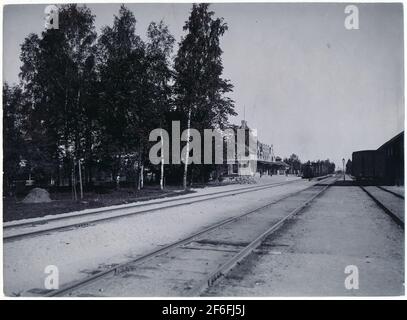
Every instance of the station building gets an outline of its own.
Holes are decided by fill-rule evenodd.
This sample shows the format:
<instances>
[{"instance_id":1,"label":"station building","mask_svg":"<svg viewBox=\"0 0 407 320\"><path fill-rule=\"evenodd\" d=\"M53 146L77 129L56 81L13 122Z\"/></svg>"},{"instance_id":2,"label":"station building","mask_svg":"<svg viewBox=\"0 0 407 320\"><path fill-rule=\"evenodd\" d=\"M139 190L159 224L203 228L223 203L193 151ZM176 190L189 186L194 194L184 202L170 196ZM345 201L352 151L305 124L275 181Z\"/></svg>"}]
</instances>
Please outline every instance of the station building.
<instances>
[{"instance_id":1,"label":"station building","mask_svg":"<svg viewBox=\"0 0 407 320\"><path fill-rule=\"evenodd\" d=\"M235 155L234 159L227 159L227 175L231 176L235 175L238 176L249 175L254 176L255 174L264 175L268 175L285 174L287 170L291 167L286 163L279 157L274 155L273 144L267 144L257 141L256 146L256 150L249 153L251 156L248 163L239 163L237 160L237 156ZM242 120L240 125L233 128L236 129L245 129L249 131L251 130L246 121Z\"/></svg>"}]
</instances>

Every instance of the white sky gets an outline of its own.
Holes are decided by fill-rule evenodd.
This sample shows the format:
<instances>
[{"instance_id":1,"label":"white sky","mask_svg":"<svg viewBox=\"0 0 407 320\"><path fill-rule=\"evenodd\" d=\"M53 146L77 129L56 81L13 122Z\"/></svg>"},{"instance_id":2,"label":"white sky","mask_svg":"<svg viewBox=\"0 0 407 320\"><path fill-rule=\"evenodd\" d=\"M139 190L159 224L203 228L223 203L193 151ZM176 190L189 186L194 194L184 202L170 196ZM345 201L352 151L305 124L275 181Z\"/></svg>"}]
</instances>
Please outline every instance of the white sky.
<instances>
[{"instance_id":1,"label":"white sky","mask_svg":"<svg viewBox=\"0 0 407 320\"><path fill-rule=\"evenodd\" d=\"M403 22L402 4L358 4L360 30L348 30L344 28L345 4L211 4L216 16L224 17L230 28L221 41L223 51L224 77L230 79L235 87L231 97L235 100L238 116L230 121L237 123L243 118L244 113L250 127L257 129L260 141L274 145L275 154L284 157L297 153L301 160L331 159L341 166L341 158L350 158L353 151L364 149L374 149L404 129ZM20 44L30 32L40 33L43 29L43 17L44 5L13 5L4 7L3 62L3 79L12 83L18 81ZM149 22L163 19L178 42L183 34L182 27L189 14L191 4L125 4L133 11L138 22L137 33L144 37ZM96 26L98 33L102 26L112 24L113 14L117 14L120 4L88 4L96 18Z\"/></svg>"}]
</instances>

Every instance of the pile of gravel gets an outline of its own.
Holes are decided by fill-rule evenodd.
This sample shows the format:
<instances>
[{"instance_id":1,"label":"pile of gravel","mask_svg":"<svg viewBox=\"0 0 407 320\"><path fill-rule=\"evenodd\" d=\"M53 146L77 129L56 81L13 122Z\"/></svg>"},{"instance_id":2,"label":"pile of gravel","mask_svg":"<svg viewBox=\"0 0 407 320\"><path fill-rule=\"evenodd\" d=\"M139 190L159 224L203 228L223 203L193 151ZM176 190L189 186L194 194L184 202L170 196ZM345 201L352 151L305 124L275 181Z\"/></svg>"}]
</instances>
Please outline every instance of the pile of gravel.
<instances>
[{"instance_id":1,"label":"pile of gravel","mask_svg":"<svg viewBox=\"0 0 407 320\"><path fill-rule=\"evenodd\" d=\"M49 194L45 189L39 188L33 188L29 193L24 199L22 202L25 203L41 203L50 202L52 201Z\"/></svg>"},{"instance_id":2,"label":"pile of gravel","mask_svg":"<svg viewBox=\"0 0 407 320\"><path fill-rule=\"evenodd\" d=\"M240 176L236 178L236 182L239 184L256 184L257 182L255 178L251 176Z\"/></svg>"}]
</instances>

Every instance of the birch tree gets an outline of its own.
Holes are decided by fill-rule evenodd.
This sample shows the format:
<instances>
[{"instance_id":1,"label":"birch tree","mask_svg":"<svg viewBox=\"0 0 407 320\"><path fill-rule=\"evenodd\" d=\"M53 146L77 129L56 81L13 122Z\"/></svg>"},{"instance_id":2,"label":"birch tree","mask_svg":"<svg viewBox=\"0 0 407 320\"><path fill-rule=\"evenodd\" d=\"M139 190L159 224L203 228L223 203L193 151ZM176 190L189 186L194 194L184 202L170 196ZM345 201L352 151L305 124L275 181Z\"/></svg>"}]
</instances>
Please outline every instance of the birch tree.
<instances>
[{"instance_id":1,"label":"birch tree","mask_svg":"<svg viewBox=\"0 0 407 320\"><path fill-rule=\"evenodd\" d=\"M214 18L214 12L209 10L209 4L193 4L191 13L183 28L186 34L182 37L174 64L175 72L175 82L174 86L175 100L175 107L185 116L181 121L187 129L186 151L184 158L183 188L187 189L188 161L189 157L190 133L191 125L202 133L205 128L222 128L227 124L229 115L235 115L233 100L226 95L232 91L233 87L228 80L222 78L223 66L221 57L223 52L220 46L220 40L228 28L223 18Z\"/></svg>"}]
</instances>

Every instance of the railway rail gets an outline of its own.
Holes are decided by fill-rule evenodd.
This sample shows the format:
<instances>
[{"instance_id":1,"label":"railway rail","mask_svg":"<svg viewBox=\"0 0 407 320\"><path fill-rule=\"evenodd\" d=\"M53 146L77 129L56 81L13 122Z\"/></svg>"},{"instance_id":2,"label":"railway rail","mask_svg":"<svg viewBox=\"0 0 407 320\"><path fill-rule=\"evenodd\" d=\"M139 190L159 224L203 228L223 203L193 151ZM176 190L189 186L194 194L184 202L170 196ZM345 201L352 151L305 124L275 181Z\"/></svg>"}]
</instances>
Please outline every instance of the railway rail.
<instances>
[{"instance_id":1,"label":"railway rail","mask_svg":"<svg viewBox=\"0 0 407 320\"><path fill-rule=\"evenodd\" d=\"M393 221L404 230L404 222L402 218L401 219L401 214L396 212L396 211L389 206L389 204L382 200L373 192L371 191L376 190L374 191L380 190L380 192L382 192L393 195L396 201L402 201L403 203L403 208L401 209L404 209L404 198L403 196L384 188L380 186L367 187L365 186L360 185L359 187L382 209L388 216L390 216ZM373 190L371 189L369 188L373 188Z\"/></svg>"},{"instance_id":2,"label":"railway rail","mask_svg":"<svg viewBox=\"0 0 407 320\"><path fill-rule=\"evenodd\" d=\"M34 221L27 221L10 223L3 225L3 241L11 241L57 231L87 226L133 215L151 212L159 210L171 208L227 197L234 196L245 193L258 191L276 187L301 181L302 180L293 180L277 183L267 184L259 186L254 186L246 187L200 195L195 195L178 198L174 198L146 203L139 203L120 205L112 207L95 209L88 210L67 216L68 215L53 216L45 219L41 219Z\"/></svg>"},{"instance_id":3,"label":"railway rail","mask_svg":"<svg viewBox=\"0 0 407 320\"><path fill-rule=\"evenodd\" d=\"M406 198L402 195L392 191L388 189L381 186L377 186L377 188L378 188L397 197L401 199L405 199Z\"/></svg>"},{"instance_id":4,"label":"railway rail","mask_svg":"<svg viewBox=\"0 0 407 320\"><path fill-rule=\"evenodd\" d=\"M198 295L207 287L212 285L249 254L268 236L311 203L315 198L319 196L336 181L338 177L328 177L305 189L294 192L241 215L226 219L187 237L126 262L103 270L98 270L92 275L81 280L64 285L59 289L48 292L45 296L60 296L69 295L76 296L99 295L109 289L114 282L113 292L108 292L108 296L118 296L125 292L137 296L149 292L156 296L171 295L193 296Z\"/></svg>"}]
</instances>

